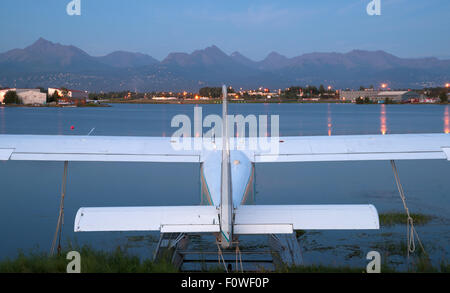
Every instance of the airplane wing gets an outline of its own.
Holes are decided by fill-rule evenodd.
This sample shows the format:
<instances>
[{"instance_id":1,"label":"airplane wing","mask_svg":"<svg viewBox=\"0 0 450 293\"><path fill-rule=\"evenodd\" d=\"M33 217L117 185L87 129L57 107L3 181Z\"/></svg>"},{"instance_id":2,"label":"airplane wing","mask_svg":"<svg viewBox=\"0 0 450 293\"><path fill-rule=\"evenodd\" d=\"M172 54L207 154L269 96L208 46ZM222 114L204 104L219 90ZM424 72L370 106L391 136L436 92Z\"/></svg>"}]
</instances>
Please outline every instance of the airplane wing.
<instances>
[{"instance_id":1,"label":"airplane wing","mask_svg":"<svg viewBox=\"0 0 450 293\"><path fill-rule=\"evenodd\" d=\"M273 149L265 151L256 151L251 159L254 162L297 162L320 161L344 161L367 160L402 160L425 159L445 159L450 160L450 134L394 134L390 135L361 135L339 136L316 136L294 137L280 137L277 141L279 150Z\"/></svg>"},{"instance_id":2,"label":"airplane wing","mask_svg":"<svg viewBox=\"0 0 450 293\"><path fill-rule=\"evenodd\" d=\"M57 161L150 162L201 162L202 151L182 149L178 150L174 149L171 138L161 137L93 136L24 135L0 135L0 160L34 160ZM425 159L450 159L450 134L395 134L393 135L363 135L337 136L281 137L277 140L279 149L247 153L252 162L292 162L325 161L380 160Z\"/></svg>"},{"instance_id":3,"label":"airplane wing","mask_svg":"<svg viewBox=\"0 0 450 293\"><path fill-rule=\"evenodd\" d=\"M170 137L142 137L120 136L79 136L45 135L0 135L0 160L27 160L50 161L91 161L116 162L200 162L200 151L190 150L175 150Z\"/></svg>"}]
</instances>

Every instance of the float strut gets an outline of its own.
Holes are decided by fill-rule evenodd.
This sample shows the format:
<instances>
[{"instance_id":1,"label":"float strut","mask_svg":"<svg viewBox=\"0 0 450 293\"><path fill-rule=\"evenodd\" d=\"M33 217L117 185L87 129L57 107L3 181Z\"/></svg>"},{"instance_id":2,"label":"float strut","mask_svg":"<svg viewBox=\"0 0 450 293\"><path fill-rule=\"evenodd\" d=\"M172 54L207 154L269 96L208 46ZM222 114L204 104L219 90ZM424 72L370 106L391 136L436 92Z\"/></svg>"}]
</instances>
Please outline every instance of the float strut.
<instances>
[{"instance_id":1,"label":"float strut","mask_svg":"<svg viewBox=\"0 0 450 293\"><path fill-rule=\"evenodd\" d=\"M58 256L61 252L61 241L62 227L64 223L64 200L66 192L67 177L68 167L68 161L64 161L64 168L62 181L60 205L58 218L57 225L52 244L51 248L50 255L54 255L54 252L57 239L58 239Z\"/></svg>"}]
</instances>

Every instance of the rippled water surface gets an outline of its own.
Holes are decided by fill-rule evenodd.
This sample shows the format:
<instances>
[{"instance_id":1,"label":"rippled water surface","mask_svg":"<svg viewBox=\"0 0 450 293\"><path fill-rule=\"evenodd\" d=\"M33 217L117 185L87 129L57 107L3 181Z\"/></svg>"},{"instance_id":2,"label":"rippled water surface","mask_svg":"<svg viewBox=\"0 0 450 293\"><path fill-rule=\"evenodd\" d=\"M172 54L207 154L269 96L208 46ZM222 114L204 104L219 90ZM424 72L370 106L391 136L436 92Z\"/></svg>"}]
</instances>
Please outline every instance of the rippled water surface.
<instances>
[{"instance_id":1,"label":"rippled water surface","mask_svg":"<svg viewBox=\"0 0 450 293\"><path fill-rule=\"evenodd\" d=\"M200 198L199 169L198 164L120 163L99 163L70 162L69 169L63 236L65 240L81 244L88 243L101 249L113 249L118 246L127 247L134 253L147 257L151 255L159 233L73 233L73 221L78 208L94 206L189 205L199 204ZM256 204L374 204L380 213L404 210L397 192L389 162L332 162L328 163L295 163L256 165ZM360 105L338 104L230 104L230 114L280 115L280 134L284 136L413 133L449 133L449 107L439 105ZM36 248L43 251L49 251L56 226L63 162L31 162L9 161L0 163L0 227L1 231L0 258L16 255L19 249L26 251ZM170 126L171 119L178 114L193 116L193 105L115 105L103 108L0 108L0 134L47 134L86 135L94 128L92 135L147 136L169 136L176 130ZM433 221L416 229L435 263L450 259L450 215L450 163L443 160L426 160L422 161L399 161L397 165L411 211L434 216ZM367 252L390 243L397 245L406 238L406 227L401 226L383 227L378 231L309 231L300 238L305 263L316 263L365 266ZM203 115L220 114L221 105L202 105ZM265 238L253 237L246 239L248 246L263 245ZM405 258L391 251L388 261L403 263Z\"/></svg>"}]
</instances>

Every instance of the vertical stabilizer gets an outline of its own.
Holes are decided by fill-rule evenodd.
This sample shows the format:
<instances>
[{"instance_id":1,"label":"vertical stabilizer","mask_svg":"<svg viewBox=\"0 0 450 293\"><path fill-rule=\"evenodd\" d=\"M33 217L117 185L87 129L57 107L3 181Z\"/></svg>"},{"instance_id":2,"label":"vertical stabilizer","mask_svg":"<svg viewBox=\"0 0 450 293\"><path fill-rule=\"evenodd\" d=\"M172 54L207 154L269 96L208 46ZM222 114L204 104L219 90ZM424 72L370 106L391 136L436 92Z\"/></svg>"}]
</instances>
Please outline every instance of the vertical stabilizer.
<instances>
[{"instance_id":1,"label":"vertical stabilizer","mask_svg":"<svg viewBox=\"0 0 450 293\"><path fill-rule=\"evenodd\" d=\"M228 121L227 90L226 86L223 84L223 97L222 138L223 147L222 150L221 182L221 193L220 216L221 238L221 243L222 247L226 248L230 246L232 241L233 215L232 193L231 186L230 152Z\"/></svg>"}]
</instances>

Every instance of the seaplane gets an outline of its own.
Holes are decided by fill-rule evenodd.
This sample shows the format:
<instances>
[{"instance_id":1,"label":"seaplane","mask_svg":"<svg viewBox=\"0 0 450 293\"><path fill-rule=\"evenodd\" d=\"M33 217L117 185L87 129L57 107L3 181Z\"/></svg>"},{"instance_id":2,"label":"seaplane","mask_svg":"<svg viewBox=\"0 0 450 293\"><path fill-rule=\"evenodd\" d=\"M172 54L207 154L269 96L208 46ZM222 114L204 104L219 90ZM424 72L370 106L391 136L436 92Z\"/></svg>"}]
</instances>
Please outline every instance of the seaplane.
<instances>
[{"instance_id":1,"label":"seaplane","mask_svg":"<svg viewBox=\"0 0 450 293\"><path fill-rule=\"evenodd\" d=\"M223 249L233 248L240 235L292 234L297 230L354 230L379 229L380 225L376 208L370 204L351 205L343 204L315 205L257 205L250 200L254 178L255 165L290 162L361 161L383 160L393 162L397 160L441 159L450 160L450 134L410 134L271 137L278 145L276 154L266 150L232 147L232 139L227 121L228 113L227 88L223 85L222 121L224 121L221 136L213 137L213 147L209 147L177 149L173 147L173 137L135 137L56 135L0 135L0 160L10 160L59 161L64 162L77 161L120 162L195 163L199 164L201 172L200 180L205 199L201 205L193 206L90 207L83 207L78 210L74 222L74 232L123 231L157 231L161 233L179 233L188 234L211 233L216 237L217 245Z\"/></svg>"}]
</instances>

